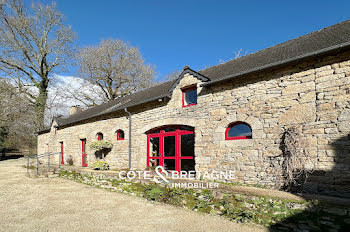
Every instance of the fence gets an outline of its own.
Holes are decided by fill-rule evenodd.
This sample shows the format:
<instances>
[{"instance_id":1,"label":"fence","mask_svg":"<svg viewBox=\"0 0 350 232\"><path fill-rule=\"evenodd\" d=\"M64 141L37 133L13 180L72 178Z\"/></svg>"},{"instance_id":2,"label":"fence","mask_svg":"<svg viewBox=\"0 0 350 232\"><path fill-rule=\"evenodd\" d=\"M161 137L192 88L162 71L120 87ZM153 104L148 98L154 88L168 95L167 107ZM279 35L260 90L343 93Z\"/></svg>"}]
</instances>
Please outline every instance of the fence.
<instances>
[{"instance_id":1,"label":"fence","mask_svg":"<svg viewBox=\"0 0 350 232\"><path fill-rule=\"evenodd\" d=\"M33 166L35 167L36 171L36 175L39 175L39 168L40 164L43 164L47 162L47 168L50 169L50 167L55 166L56 166L56 160L58 160L58 167L61 168L61 152L56 152L52 153L45 153L38 155L28 155L27 158L27 166L26 164L27 170L27 174L29 174L29 169ZM32 159L36 165L31 165L31 164L30 160ZM58 156L58 159L55 159L56 156ZM47 156L47 160L46 162L46 158Z\"/></svg>"}]
</instances>

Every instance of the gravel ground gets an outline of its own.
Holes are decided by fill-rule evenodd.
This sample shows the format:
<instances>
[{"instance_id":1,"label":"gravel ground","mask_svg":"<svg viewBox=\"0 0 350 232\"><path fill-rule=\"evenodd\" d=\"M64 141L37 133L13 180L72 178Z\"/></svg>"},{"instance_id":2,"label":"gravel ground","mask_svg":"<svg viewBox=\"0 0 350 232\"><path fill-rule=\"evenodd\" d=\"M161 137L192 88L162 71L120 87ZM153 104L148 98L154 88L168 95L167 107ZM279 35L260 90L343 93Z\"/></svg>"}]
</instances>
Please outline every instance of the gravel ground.
<instances>
[{"instance_id":1,"label":"gravel ground","mask_svg":"<svg viewBox=\"0 0 350 232\"><path fill-rule=\"evenodd\" d=\"M26 170L21 166L26 162L22 159L17 160L0 161L0 207L2 216L0 224L0 231L126 231L249 231L269 231L261 226L250 224L238 224L217 216L207 215L168 205L148 202L143 199L125 194L106 191L60 178L30 178L26 176Z\"/></svg>"}]
</instances>

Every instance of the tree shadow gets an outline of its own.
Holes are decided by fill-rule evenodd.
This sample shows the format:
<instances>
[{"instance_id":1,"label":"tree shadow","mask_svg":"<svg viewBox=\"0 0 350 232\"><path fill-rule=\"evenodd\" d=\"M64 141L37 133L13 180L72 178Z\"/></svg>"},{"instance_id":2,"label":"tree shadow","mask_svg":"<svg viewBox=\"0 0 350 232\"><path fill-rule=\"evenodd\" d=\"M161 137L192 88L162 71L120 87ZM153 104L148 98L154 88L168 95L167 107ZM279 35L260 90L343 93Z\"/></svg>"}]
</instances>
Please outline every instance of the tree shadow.
<instances>
[{"instance_id":1,"label":"tree shadow","mask_svg":"<svg viewBox=\"0 0 350 232\"><path fill-rule=\"evenodd\" d=\"M333 163L333 167L327 170L317 170L310 174L306 180L302 178L298 180L299 186L299 190L303 190L301 196L304 196L306 200L317 199L317 195L310 195L313 194L319 194L323 195L323 199L327 199L327 205L321 204L317 201L311 206L299 213L285 219L270 227L270 231L350 231L350 217L349 212L343 207L346 205L341 205L341 200L347 204L347 208L350 209L350 134L333 141L330 145L329 150L325 150L325 154L324 158L329 164ZM334 198L336 197L340 197L344 199Z\"/></svg>"},{"instance_id":2,"label":"tree shadow","mask_svg":"<svg viewBox=\"0 0 350 232\"><path fill-rule=\"evenodd\" d=\"M22 154L11 154L14 153L19 153L19 151L15 149L7 149L5 148L1 149L0 147L0 161L3 161L13 159L18 159L24 157L24 155Z\"/></svg>"}]
</instances>

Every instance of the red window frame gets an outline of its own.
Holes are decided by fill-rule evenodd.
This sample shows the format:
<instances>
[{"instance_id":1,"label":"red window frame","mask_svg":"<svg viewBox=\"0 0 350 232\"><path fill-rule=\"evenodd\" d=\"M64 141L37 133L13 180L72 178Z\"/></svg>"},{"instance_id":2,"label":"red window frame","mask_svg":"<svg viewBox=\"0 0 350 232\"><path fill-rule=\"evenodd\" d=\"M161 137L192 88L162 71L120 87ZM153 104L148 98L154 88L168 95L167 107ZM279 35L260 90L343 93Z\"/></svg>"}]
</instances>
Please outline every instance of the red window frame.
<instances>
[{"instance_id":1,"label":"red window frame","mask_svg":"<svg viewBox=\"0 0 350 232\"><path fill-rule=\"evenodd\" d=\"M252 133L252 129L250 125L244 122L233 122L235 123L231 123L227 128L225 132L225 140L235 140L248 139L252 139L252 136L236 136L230 137L229 138L228 133L231 128L240 124L248 125L251 130Z\"/></svg>"},{"instance_id":2,"label":"red window frame","mask_svg":"<svg viewBox=\"0 0 350 232\"><path fill-rule=\"evenodd\" d=\"M117 130L117 140L124 140L125 136L125 134L123 130ZM124 135L124 137L122 138L120 138L120 134L123 133Z\"/></svg>"},{"instance_id":3,"label":"red window frame","mask_svg":"<svg viewBox=\"0 0 350 232\"><path fill-rule=\"evenodd\" d=\"M196 90L197 88L197 86L195 85L193 86L187 87L182 89L182 107L187 107L195 105L197 105L197 103L189 104L186 105L185 102L185 96L186 92L193 91L191 90ZM198 95L197 98L198 100Z\"/></svg>"},{"instance_id":4,"label":"red window frame","mask_svg":"<svg viewBox=\"0 0 350 232\"><path fill-rule=\"evenodd\" d=\"M159 160L159 166L163 166L164 168L164 160L167 159L171 159L175 160L175 171L180 172L181 170L181 160L188 159L193 159L196 157L194 156L188 156L181 154L181 135L193 134L194 136L194 129L192 130L184 130L180 129L180 126L165 126L167 127L160 128L160 129L159 133L150 132L146 133L147 135L147 161L146 159L147 165L146 163L147 169L150 165L150 160ZM168 137L169 136L175 136L175 156L172 157L168 157L164 156L164 137ZM150 155L150 138L154 138L157 137L160 139L160 145L159 149L160 151L160 155L156 157ZM177 129L174 131L166 132L164 129L168 127L174 127Z\"/></svg>"},{"instance_id":5,"label":"red window frame","mask_svg":"<svg viewBox=\"0 0 350 232\"><path fill-rule=\"evenodd\" d=\"M103 140L103 134L99 132L98 134L97 132L97 140L99 141Z\"/></svg>"}]
</instances>

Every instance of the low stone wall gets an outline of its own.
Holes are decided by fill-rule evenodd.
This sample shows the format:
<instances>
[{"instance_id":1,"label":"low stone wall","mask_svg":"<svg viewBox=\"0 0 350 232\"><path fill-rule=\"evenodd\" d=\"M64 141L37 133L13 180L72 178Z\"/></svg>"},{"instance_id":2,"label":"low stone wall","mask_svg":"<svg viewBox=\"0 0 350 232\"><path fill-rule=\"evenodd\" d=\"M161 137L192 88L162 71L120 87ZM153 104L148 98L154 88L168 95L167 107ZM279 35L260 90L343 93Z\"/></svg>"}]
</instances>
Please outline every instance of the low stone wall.
<instances>
[{"instance_id":1,"label":"low stone wall","mask_svg":"<svg viewBox=\"0 0 350 232\"><path fill-rule=\"evenodd\" d=\"M323 205L316 201L289 201L276 198L238 194L223 192L221 190L169 188L163 185L137 182L128 182L117 179L115 173L106 173L102 174L97 172L83 173L85 172L61 170L60 175L61 177L108 190L127 193L145 198L151 201L163 202L169 204L177 205L191 210L223 216L237 222L252 222L265 225L277 230L292 231L307 231L311 230L316 231L347 231L350 227L350 207L348 208Z\"/></svg>"}]
</instances>

